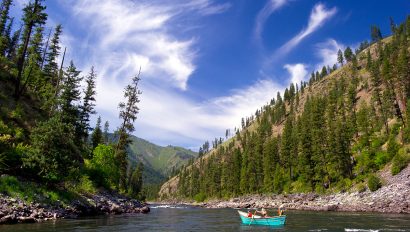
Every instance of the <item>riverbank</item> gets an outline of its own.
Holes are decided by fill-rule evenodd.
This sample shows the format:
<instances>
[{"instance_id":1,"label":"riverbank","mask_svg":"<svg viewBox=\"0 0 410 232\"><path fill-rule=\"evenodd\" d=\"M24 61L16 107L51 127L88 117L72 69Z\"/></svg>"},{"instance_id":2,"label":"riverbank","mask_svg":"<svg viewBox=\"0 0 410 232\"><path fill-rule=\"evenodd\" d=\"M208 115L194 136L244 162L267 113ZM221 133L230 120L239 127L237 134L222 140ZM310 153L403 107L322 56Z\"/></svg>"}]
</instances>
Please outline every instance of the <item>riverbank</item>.
<instances>
[{"instance_id":1,"label":"riverbank","mask_svg":"<svg viewBox=\"0 0 410 232\"><path fill-rule=\"evenodd\" d=\"M0 193L0 224L27 223L32 223L50 220L55 220L61 218L76 218L84 216L89 216L109 214L138 213L150 213L150 208L145 204L143 204L138 201L112 192L103 191L95 194L81 195L76 199L67 204L59 203L58 201L53 204L48 204L33 202L29 203L18 197L11 197Z\"/></svg>"},{"instance_id":2,"label":"riverbank","mask_svg":"<svg viewBox=\"0 0 410 232\"><path fill-rule=\"evenodd\" d=\"M300 194L291 194L251 195L234 198L227 200L210 200L203 203L187 202L165 201L161 203L172 204L179 203L193 205L208 208L277 208L282 205L287 209L296 210L327 211L365 212L398 213L410 213L410 165L398 174L393 176L388 172L381 172L380 176L385 184L381 188L373 192L368 190L361 192L350 192L322 195L312 193Z\"/></svg>"}]
</instances>

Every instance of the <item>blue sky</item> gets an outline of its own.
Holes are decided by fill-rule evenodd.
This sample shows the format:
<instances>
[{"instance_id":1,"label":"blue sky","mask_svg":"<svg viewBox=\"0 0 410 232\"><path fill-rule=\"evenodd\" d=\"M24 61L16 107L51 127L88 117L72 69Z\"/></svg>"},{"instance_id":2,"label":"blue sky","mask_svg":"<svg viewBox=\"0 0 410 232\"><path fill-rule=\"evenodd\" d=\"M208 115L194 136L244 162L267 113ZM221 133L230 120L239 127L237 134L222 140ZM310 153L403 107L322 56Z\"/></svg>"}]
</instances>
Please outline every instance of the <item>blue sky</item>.
<instances>
[{"instance_id":1,"label":"blue sky","mask_svg":"<svg viewBox=\"0 0 410 232\"><path fill-rule=\"evenodd\" d=\"M97 110L103 121L108 120L113 130L119 125L117 104L123 100L123 88L142 67L140 115L135 123L135 135L161 145L175 145L196 149L205 141L224 135L226 129L240 125L241 118L250 115L276 95L277 91L283 91L290 83L308 79L311 72L324 65L333 65L336 61L336 53L339 48L357 47L360 42L369 39L370 24L379 25L384 36L390 34L389 17L393 17L396 23L402 22L410 10L410 2L401 0L380 1L362 0L319 1L301 0L137 0L46 0L50 28L61 22L63 27L62 45L67 47L68 55L85 75L93 65L98 72L97 89ZM14 14L19 15L19 10L27 0L16 0Z\"/></svg>"}]
</instances>

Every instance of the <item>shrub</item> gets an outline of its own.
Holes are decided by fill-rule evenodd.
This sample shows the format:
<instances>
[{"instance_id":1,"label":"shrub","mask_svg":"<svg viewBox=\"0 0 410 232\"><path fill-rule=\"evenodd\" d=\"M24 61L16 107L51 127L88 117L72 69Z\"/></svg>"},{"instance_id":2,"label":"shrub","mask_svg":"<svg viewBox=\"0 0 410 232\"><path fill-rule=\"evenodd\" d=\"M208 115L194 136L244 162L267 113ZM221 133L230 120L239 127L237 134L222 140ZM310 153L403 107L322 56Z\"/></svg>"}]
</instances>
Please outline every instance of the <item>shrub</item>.
<instances>
[{"instance_id":1,"label":"shrub","mask_svg":"<svg viewBox=\"0 0 410 232\"><path fill-rule=\"evenodd\" d=\"M47 121L39 124L39 126L33 130L30 137L32 144L31 150L24 155L23 160L24 167L28 168L35 171L37 175L43 178L47 181L54 182L60 181L66 178L68 173L70 173L72 169L78 167L82 158L79 150L75 143L74 132L74 128L68 124L62 122L58 116L56 116L51 118Z\"/></svg>"},{"instance_id":2,"label":"shrub","mask_svg":"<svg viewBox=\"0 0 410 232\"><path fill-rule=\"evenodd\" d=\"M387 147L387 152L389 160L391 160L397 153L400 147L400 146L396 141L395 137L391 136L388 142Z\"/></svg>"},{"instance_id":3,"label":"shrub","mask_svg":"<svg viewBox=\"0 0 410 232\"><path fill-rule=\"evenodd\" d=\"M365 192L367 188L365 184L366 183L360 182L362 183L357 184L356 189L359 193Z\"/></svg>"},{"instance_id":4,"label":"shrub","mask_svg":"<svg viewBox=\"0 0 410 232\"><path fill-rule=\"evenodd\" d=\"M199 193L194 196L194 200L197 202L202 202L206 199L206 195L205 194L201 192L202 193Z\"/></svg>"},{"instance_id":5,"label":"shrub","mask_svg":"<svg viewBox=\"0 0 410 232\"><path fill-rule=\"evenodd\" d=\"M396 175L397 174L405 168L406 168L410 160L408 150L404 148L402 149L399 150L399 151L394 158L393 158L391 171L392 175Z\"/></svg>"},{"instance_id":6,"label":"shrub","mask_svg":"<svg viewBox=\"0 0 410 232\"><path fill-rule=\"evenodd\" d=\"M114 155L114 149L108 145L100 144L93 150L93 158L88 162L86 162L86 167L88 173L92 179L97 185L106 187L115 186L118 182L119 177L118 176L118 171L117 162Z\"/></svg>"},{"instance_id":7,"label":"shrub","mask_svg":"<svg viewBox=\"0 0 410 232\"><path fill-rule=\"evenodd\" d=\"M369 175L367 182L367 183L369 190L374 191L378 190L382 185L380 180L377 176L373 175Z\"/></svg>"},{"instance_id":8,"label":"shrub","mask_svg":"<svg viewBox=\"0 0 410 232\"><path fill-rule=\"evenodd\" d=\"M70 190L79 193L84 193L82 194L90 193L94 193L96 192L96 188L95 188L93 183L87 175L82 175L79 180L78 182L68 182L66 183L66 187Z\"/></svg>"},{"instance_id":9,"label":"shrub","mask_svg":"<svg viewBox=\"0 0 410 232\"><path fill-rule=\"evenodd\" d=\"M389 160L389 158L386 152L384 151L377 151L375 156L375 160L374 162L378 168L379 169L383 167L391 158Z\"/></svg>"},{"instance_id":10,"label":"shrub","mask_svg":"<svg viewBox=\"0 0 410 232\"><path fill-rule=\"evenodd\" d=\"M352 181L348 178L345 178L341 180L337 183L336 188L338 191L343 192L344 192L350 189L352 185Z\"/></svg>"},{"instance_id":11,"label":"shrub","mask_svg":"<svg viewBox=\"0 0 410 232\"><path fill-rule=\"evenodd\" d=\"M312 190L310 186L309 187L308 182L301 179L296 181L295 181L291 183L291 192L294 193L303 193L310 192Z\"/></svg>"}]
</instances>

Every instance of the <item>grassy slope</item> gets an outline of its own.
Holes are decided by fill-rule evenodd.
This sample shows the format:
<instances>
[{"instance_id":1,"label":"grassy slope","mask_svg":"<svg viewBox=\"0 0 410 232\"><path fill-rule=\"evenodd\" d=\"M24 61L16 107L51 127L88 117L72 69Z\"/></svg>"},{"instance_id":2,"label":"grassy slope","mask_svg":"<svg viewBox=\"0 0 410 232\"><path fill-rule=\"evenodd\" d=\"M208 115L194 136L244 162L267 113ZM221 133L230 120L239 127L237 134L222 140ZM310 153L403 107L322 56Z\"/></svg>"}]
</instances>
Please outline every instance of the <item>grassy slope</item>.
<instances>
[{"instance_id":1,"label":"grassy slope","mask_svg":"<svg viewBox=\"0 0 410 232\"><path fill-rule=\"evenodd\" d=\"M158 183L156 176L161 180L169 174L173 167L176 169L185 164L192 158L196 158L198 153L179 147L169 146L163 147L156 145L145 140L134 136L133 135L132 140L130 147L131 152L130 157L131 161L135 161L140 160L144 163L145 167L151 173L146 177L150 176L155 178L154 182Z\"/></svg>"}]
</instances>

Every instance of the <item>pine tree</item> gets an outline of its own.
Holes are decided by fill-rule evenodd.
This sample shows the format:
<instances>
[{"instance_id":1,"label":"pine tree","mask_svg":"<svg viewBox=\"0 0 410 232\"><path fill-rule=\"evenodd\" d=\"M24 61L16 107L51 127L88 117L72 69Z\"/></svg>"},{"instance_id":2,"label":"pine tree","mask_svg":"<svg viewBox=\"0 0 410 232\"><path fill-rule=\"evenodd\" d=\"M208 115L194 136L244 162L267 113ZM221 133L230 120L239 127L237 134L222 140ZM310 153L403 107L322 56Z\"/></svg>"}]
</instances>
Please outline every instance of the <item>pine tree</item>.
<instances>
[{"instance_id":1,"label":"pine tree","mask_svg":"<svg viewBox=\"0 0 410 232\"><path fill-rule=\"evenodd\" d=\"M129 143L129 133L134 132L134 126L133 124L137 117L139 110L138 105L137 105L140 101L139 96L142 92L138 89L138 85L140 78L140 73L132 79L132 83L125 88L124 95L126 102L119 103L120 112L119 116L122 121L121 125L117 132L118 136L118 140L115 151L116 156L119 166L119 174L120 178L119 182L119 186L124 192L127 188L126 183L127 159L127 152L126 150Z\"/></svg>"},{"instance_id":2,"label":"pine tree","mask_svg":"<svg viewBox=\"0 0 410 232\"><path fill-rule=\"evenodd\" d=\"M3 0L1 5L0 7L1 11L0 18L0 36L3 36L5 31L7 22L9 18L9 13L10 7L12 3L12 0Z\"/></svg>"},{"instance_id":3,"label":"pine tree","mask_svg":"<svg viewBox=\"0 0 410 232\"><path fill-rule=\"evenodd\" d=\"M24 65L26 59L26 55L32 32L35 27L39 25L43 25L47 19L47 15L44 11L46 7L41 5L42 0L35 0L34 3L29 3L23 10L24 13L23 16L24 27L22 37L22 43L18 50L17 70L18 70L17 76L15 80L15 86L14 97L18 100L20 96L21 90L21 84Z\"/></svg>"},{"instance_id":4,"label":"pine tree","mask_svg":"<svg viewBox=\"0 0 410 232\"><path fill-rule=\"evenodd\" d=\"M88 132L91 128L89 124L91 114L95 114L96 112L94 108L95 106L95 98L96 92L95 87L96 74L94 70L94 67L91 67L91 71L90 72L86 77L85 79L86 83L86 88L84 91L83 103L80 107L80 115L81 136L84 141L86 140L88 136Z\"/></svg>"},{"instance_id":5,"label":"pine tree","mask_svg":"<svg viewBox=\"0 0 410 232\"><path fill-rule=\"evenodd\" d=\"M340 66L343 66L344 59L342 51L339 49L337 54L337 58L338 62L342 65Z\"/></svg>"},{"instance_id":6,"label":"pine tree","mask_svg":"<svg viewBox=\"0 0 410 232\"><path fill-rule=\"evenodd\" d=\"M99 116L97 120L96 125L92 133L91 138L92 146L92 150L93 150L101 143L103 143L103 136L101 128L101 117Z\"/></svg>"},{"instance_id":7,"label":"pine tree","mask_svg":"<svg viewBox=\"0 0 410 232\"><path fill-rule=\"evenodd\" d=\"M12 0L4 0L1 5L0 7L1 11L0 16L0 55L4 55L6 49L9 42L9 36L11 27L10 23L7 27L7 22L9 19L9 13L10 7L12 3Z\"/></svg>"},{"instance_id":8,"label":"pine tree","mask_svg":"<svg viewBox=\"0 0 410 232\"><path fill-rule=\"evenodd\" d=\"M346 60L346 62L351 62L353 58L354 55L350 47L347 47L344 52L344 56Z\"/></svg>"},{"instance_id":9,"label":"pine tree","mask_svg":"<svg viewBox=\"0 0 410 232\"><path fill-rule=\"evenodd\" d=\"M377 42L381 40L382 39L382 35L379 27L375 25L372 25L371 28L371 36L372 42Z\"/></svg>"},{"instance_id":10,"label":"pine tree","mask_svg":"<svg viewBox=\"0 0 410 232\"><path fill-rule=\"evenodd\" d=\"M141 192L143 184L143 166L142 162L139 162L136 168L132 173L131 177L129 181L129 191L130 195L135 196L133 197L138 197Z\"/></svg>"},{"instance_id":11,"label":"pine tree","mask_svg":"<svg viewBox=\"0 0 410 232\"><path fill-rule=\"evenodd\" d=\"M80 111L79 107L76 103L80 100L81 94L80 89L80 83L82 79L79 75L80 75L80 71L78 71L72 60L69 66L64 73L64 81L62 87L62 91L61 95L59 99L59 107L61 110L62 118L63 122L71 125L76 128L76 135L80 134L79 133L79 115Z\"/></svg>"},{"instance_id":12,"label":"pine tree","mask_svg":"<svg viewBox=\"0 0 410 232\"><path fill-rule=\"evenodd\" d=\"M108 145L110 141L109 140L109 123L107 120L104 125L104 130L103 135L104 139L104 143Z\"/></svg>"},{"instance_id":13,"label":"pine tree","mask_svg":"<svg viewBox=\"0 0 410 232\"><path fill-rule=\"evenodd\" d=\"M57 86L58 66L57 61L58 57L60 54L60 38L62 31L62 27L59 23L59 25L57 25L49 46L49 49L46 54L45 61L46 63L43 70L45 74L46 77L53 86Z\"/></svg>"}]
</instances>

